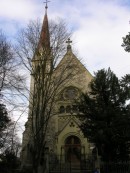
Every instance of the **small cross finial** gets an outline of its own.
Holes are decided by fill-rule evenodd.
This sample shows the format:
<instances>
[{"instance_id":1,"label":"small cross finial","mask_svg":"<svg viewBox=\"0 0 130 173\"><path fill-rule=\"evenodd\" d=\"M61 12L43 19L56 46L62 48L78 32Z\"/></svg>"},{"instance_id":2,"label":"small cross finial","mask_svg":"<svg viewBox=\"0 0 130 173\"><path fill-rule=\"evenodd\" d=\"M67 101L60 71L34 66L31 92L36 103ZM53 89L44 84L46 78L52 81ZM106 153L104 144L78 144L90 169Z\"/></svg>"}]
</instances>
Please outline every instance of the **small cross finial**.
<instances>
[{"instance_id":1,"label":"small cross finial","mask_svg":"<svg viewBox=\"0 0 130 173\"><path fill-rule=\"evenodd\" d=\"M67 50L71 50L71 45L69 44L73 42L70 40L70 38L68 38L68 40L65 42L69 45L67 45Z\"/></svg>"},{"instance_id":2,"label":"small cross finial","mask_svg":"<svg viewBox=\"0 0 130 173\"><path fill-rule=\"evenodd\" d=\"M73 42L71 41L69 37L68 40L65 42L69 45L71 45L69 44Z\"/></svg>"},{"instance_id":3,"label":"small cross finial","mask_svg":"<svg viewBox=\"0 0 130 173\"><path fill-rule=\"evenodd\" d=\"M48 6L48 2L51 2L47 0L43 3L46 3L45 9L47 10Z\"/></svg>"}]
</instances>

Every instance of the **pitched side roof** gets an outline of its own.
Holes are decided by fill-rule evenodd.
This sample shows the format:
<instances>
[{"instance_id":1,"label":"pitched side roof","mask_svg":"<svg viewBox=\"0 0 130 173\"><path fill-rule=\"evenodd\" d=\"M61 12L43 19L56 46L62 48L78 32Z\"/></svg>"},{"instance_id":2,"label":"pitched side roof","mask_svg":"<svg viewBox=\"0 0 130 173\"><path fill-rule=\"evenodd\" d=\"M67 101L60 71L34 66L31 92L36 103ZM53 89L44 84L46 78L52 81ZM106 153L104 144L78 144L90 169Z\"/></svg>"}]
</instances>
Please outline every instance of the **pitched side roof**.
<instances>
[{"instance_id":1,"label":"pitched side roof","mask_svg":"<svg viewBox=\"0 0 130 173\"><path fill-rule=\"evenodd\" d=\"M63 83L63 87L72 86L76 87L82 91L82 92L86 92L89 91L89 87L88 86L91 81L93 78L92 74L90 73L80 61L73 53L71 49L70 44L68 48L67 46L67 52L57 66L54 72L54 74L61 74L67 78L66 82Z\"/></svg>"}]
</instances>

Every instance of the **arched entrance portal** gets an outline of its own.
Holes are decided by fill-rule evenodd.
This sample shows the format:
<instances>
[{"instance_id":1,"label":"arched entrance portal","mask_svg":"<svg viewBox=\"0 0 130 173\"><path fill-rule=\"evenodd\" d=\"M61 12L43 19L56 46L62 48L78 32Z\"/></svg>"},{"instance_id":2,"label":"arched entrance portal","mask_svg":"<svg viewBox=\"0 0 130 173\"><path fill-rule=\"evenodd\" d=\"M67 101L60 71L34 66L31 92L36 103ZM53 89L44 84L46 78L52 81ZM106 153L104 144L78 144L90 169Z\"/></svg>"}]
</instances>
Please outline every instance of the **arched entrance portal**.
<instances>
[{"instance_id":1,"label":"arched entrance portal","mask_svg":"<svg viewBox=\"0 0 130 173\"><path fill-rule=\"evenodd\" d=\"M81 151L81 144L80 140L77 136L71 135L73 136L69 136L65 141L65 152L66 160L67 162L76 163L80 163Z\"/></svg>"}]
</instances>

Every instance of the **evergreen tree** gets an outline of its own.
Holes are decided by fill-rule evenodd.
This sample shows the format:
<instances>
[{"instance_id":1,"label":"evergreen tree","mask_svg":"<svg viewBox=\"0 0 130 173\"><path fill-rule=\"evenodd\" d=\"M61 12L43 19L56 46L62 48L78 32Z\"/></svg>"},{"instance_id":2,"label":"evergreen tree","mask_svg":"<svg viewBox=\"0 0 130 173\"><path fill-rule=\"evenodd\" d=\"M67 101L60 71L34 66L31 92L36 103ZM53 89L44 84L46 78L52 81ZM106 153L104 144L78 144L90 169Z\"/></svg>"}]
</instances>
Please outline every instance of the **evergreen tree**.
<instances>
[{"instance_id":1,"label":"evergreen tree","mask_svg":"<svg viewBox=\"0 0 130 173\"><path fill-rule=\"evenodd\" d=\"M9 119L6 107L4 104L0 104L0 140L1 138L2 133L6 128L7 126L10 121L10 119Z\"/></svg>"},{"instance_id":2,"label":"evergreen tree","mask_svg":"<svg viewBox=\"0 0 130 173\"><path fill-rule=\"evenodd\" d=\"M125 48L123 49L127 52L130 52L130 32L124 37L123 38L123 42L121 46Z\"/></svg>"},{"instance_id":3,"label":"evergreen tree","mask_svg":"<svg viewBox=\"0 0 130 173\"><path fill-rule=\"evenodd\" d=\"M130 84L130 75L127 75L120 80L116 76L110 69L105 71L104 69L100 70L95 74L95 78L93 80L90 84L91 92L84 95L81 99L80 106L82 107L82 111L84 116L84 120L81 126L83 132L90 142L94 143L98 150L98 153L104 161L110 161L129 160L129 152L130 130L130 104L127 102L130 98L129 86Z\"/></svg>"}]
</instances>

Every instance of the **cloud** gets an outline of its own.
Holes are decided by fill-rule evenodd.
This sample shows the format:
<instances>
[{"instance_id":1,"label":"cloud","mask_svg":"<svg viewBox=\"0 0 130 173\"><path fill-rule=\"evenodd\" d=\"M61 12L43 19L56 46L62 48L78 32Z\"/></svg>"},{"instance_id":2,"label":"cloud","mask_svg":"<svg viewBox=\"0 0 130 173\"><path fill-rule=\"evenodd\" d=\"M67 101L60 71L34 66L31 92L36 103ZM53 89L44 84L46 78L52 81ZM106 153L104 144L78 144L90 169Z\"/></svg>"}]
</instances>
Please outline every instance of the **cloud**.
<instances>
[{"instance_id":1,"label":"cloud","mask_svg":"<svg viewBox=\"0 0 130 173\"><path fill-rule=\"evenodd\" d=\"M69 3L65 3L59 11L59 17L61 13L71 25L77 27L74 27L74 42L76 47L79 51L80 57L82 58L85 65L90 71L92 73L98 69L111 67L112 70L120 77L126 74L126 73L130 73L130 61L129 54L125 52L121 46L122 42L122 37L126 35L129 31L129 19L130 13L128 3L128 1L118 0L108 0L110 1L100 0L86 1L82 2L77 0L78 1L73 1L73 5Z\"/></svg>"},{"instance_id":2,"label":"cloud","mask_svg":"<svg viewBox=\"0 0 130 173\"><path fill-rule=\"evenodd\" d=\"M0 17L11 19L24 20L28 19L32 16L30 15L31 13L33 18L34 15L33 13L35 10L34 2L33 4L30 0L10 0L12 1L8 0L2 0L0 3Z\"/></svg>"},{"instance_id":3,"label":"cloud","mask_svg":"<svg viewBox=\"0 0 130 173\"><path fill-rule=\"evenodd\" d=\"M0 3L0 27L6 34L10 39L13 39L17 33L18 29L19 29L22 27L26 26L29 21L37 18L42 15L43 17L43 10L40 3L37 2L39 1L33 0L1 0Z\"/></svg>"},{"instance_id":4,"label":"cloud","mask_svg":"<svg viewBox=\"0 0 130 173\"><path fill-rule=\"evenodd\" d=\"M126 35L129 31L130 4L128 0L92 0L85 1L73 0L64 0L61 5L61 0L55 0L49 4L48 14L50 19L54 20L58 17L61 17L65 19L74 33L73 41L75 46L78 51L79 49L79 54L87 68L92 72L104 67L105 68L110 66L117 75L120 76L130 72L129 68L130 62L129 54L125 52L121 46L122 42L122 37ZM44 11L44 7L43 3L39 0L1 0L0 5L0 26L10 37L14 37L16 35L18 28L27 24L30 19L35 19L39 17L43 20Z\"/></svg>"}]
</instances>

